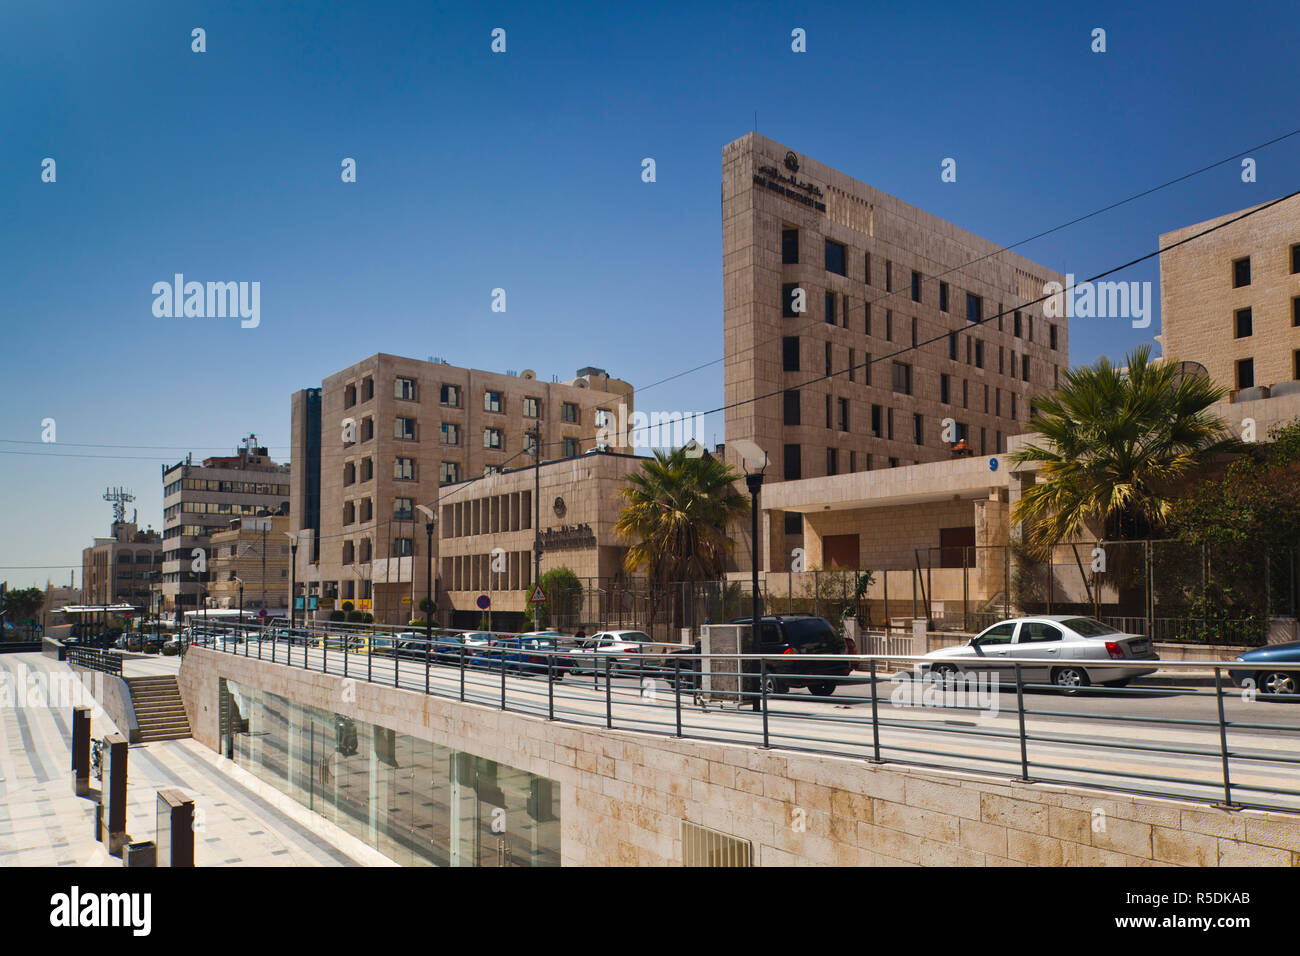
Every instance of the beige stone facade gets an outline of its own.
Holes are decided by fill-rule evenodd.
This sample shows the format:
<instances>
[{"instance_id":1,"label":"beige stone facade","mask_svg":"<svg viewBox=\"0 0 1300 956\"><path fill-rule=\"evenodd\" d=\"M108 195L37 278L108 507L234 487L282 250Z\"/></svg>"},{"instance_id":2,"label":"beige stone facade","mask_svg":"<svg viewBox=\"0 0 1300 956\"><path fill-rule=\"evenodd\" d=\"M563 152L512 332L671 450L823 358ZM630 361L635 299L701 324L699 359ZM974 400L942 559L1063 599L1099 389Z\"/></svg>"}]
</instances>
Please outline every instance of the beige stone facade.
<instances>
[{"instance_id":1,"label":"beige stone facade","mask_svg":"<svg viewBox=\"0 0 1300 956\"><path fill-rule=\"evenodd\" d=\"M1215 383L1235 390L1252 387L1270 388L1300 379L1300 196L1198 238L1161 255L1162 346L1165 357L1204 365ZM1160 235L1161 249L1241 215L1243 210Z\"/></svg>"},{"instance_id":2,"label":"beige stone facade","mask_svg":"<svg viewBox=\"0 0 1300 956\"><path fill-rule=\"evenodd\" d=\"M82 581L80 603L96 605L130 604L142 611L150 609L150 584L157 579L162 566L163 536L151 529L141 531L135 523L114 521L109 538L96 538L94 544L83 550Z\"/></svg>"},{"instance_id":3,"label":"beige stone facade","mask_svg":"<svg viewBox=\"0 0 1300 956\"><path fill-rule=\"evenodd\" d=\"M997 454L1028 419L1031 399L1054 388L1069 359L1066 319L1044 317L1041 304L1017 311L1018 304L1041 297L1046 282L1063 280L1058 274L773 141L751 134L724 147L722 200L726 403L748 402L726 411L726 439L752 439L769 453L768 482L884 469L949 458L953 435L944 433L943 419L950 419L978 454ZM775 520L768 569L785 570L790 550L802 541L798 523ZM799 289L807 311L790 315L787 306Z\"/></svg>"},{"instance_id":4,"label":"beige stone facade","mask_svg":"<svg viewBox=\"0 0 1300 956\"><path fill-rule=\"evenodd\" d=\"M630 417L633 403L632 387L597 368L583 368L573 380L546 382L527 369L518 375L488 372L378 353L323 380L319 399L319 439L315 462L311 457L311 395L300 391L293 399L293 448L302 455L304 480L293 487L293 529L314 531L315 546L300 548L297 580L325 611L347 599L385 623L409 621L427 589L426 521L419 504L440 512L443 494L465 495L488 472L530 464L528 431L540 426L543 460L578 457L596 446L596 435L604 421L615 443L620 405ZM484 537L454 553L465 581L464 561L499 546ZM500 545L511 553L532 548L531 533L525 546L507 536ZM314 529L308 504L314 493L319 503L319 527ZM580 482L571 494L575 501L596 490ZM312 467L319 468L318 491L311 486ZM435 552L433 565L441 573L443 565Z\"/></svg>"},{"instance_id":5,"label":"beige stone facade","mask_svg":"<svg viewBox=\"0 0 1300 956\"><path fill-rule=\"evenodd\" d=\"M288 605L290 544L286 535L290 526L289 515L234 519L229 530L213 534L210 539L210 583L208 592L209 606L228 609L240 607L239 581L243 582L243 609L249 610L267 609L269 613L286 614Z\"/></svg>"}]
</instances>

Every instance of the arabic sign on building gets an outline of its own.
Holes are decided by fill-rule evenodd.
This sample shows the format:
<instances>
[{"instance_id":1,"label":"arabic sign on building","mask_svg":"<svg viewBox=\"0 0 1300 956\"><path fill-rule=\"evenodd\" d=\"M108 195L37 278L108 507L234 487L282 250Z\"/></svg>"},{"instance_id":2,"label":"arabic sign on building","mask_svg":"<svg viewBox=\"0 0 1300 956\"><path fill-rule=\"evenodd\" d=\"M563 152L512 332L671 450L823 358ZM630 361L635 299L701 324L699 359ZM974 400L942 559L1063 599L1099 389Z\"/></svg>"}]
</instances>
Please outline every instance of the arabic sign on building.
<instances>
[{"instance_id":1,"label":"arabic sign on building","mask_svg":"<svg viewBox=\"0 0 1300 956\"><path fill-rule=\"evenodd\" d=\"M793 200L822 212L826 211L826 204L819 199L823 198L823 191L811 183L799 181L793 174L785 175L776 166L760 166L753 176L753 184L781 194ZM787 162L788 169L792 165ZM797 161L793 168L797 169Z\"/></svg>"},{"instance_id":2,"label":"arabic sign on building","mask_svg":"<svg viewBox=\"0 0 1300 956\"><path fill-rule=\"evenodd\" d=\"M547 528L541 535L541 543L544 550L577 549L595 547L597 543L594 532L587 523L572 525L564 525L557 529Z\"/></svg>"}]
</instances>

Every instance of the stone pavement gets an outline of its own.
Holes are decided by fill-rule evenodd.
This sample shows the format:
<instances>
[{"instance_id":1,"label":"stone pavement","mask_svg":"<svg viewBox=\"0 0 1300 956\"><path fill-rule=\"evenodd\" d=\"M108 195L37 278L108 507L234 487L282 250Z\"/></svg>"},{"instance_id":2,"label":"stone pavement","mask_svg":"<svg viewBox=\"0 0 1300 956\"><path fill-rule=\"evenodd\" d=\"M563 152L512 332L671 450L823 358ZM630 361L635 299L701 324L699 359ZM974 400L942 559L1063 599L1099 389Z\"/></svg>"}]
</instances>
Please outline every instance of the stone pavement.
<instances>
[{"instance_id":1,"label":"stone pavement","mask_svg":"<svg viewBox=\"0 0 1300 956\"><path fill-rule=\"evenodd\" d=\"M177 787L196 801L196 865L289 866L396 865L372 848L192 739L133 745L129 751L128 832L133 841L156 839L156 790ZM0 681L9 690L0 696L0 866L122 866L93 836L94 801L73 795L70 767L71 702L55 701L55 706L26 689L49 686L50 676L72 673L67 665L38 654L0 654ZM99 738L118 729L101 710L92 715L92 736Z\"/></svg>"}]
</instances>

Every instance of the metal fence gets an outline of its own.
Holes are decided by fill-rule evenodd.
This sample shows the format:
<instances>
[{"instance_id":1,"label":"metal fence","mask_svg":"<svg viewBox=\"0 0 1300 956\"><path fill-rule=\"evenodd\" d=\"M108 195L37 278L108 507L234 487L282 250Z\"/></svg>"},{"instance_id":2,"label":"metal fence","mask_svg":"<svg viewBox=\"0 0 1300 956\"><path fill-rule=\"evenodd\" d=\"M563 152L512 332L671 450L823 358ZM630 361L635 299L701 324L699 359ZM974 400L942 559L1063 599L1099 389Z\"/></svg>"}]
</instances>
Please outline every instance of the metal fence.
<instances>
[{"instance_id":1,"label":"metal fence","mask_svg":"<svg viewBox=\"0 0 1300 956\"><path fill-rule=\"evenodd\" d=\"M122 676L122 654L96 648L69 646L66 649L66 662L116 676Z\"/></svg>"},{"instance_id":2,"label":"metal fence","mask_svg":"<svg viewBox=\"0 0 1300 956\"><path fill-rule=\"evenodd\" d=\"M365 635L310 628L295 631L239 633L221 626L190 637L213 650L576 724L888 762L1012 775L1021 779L1270 809L1300 810L1300 724L1295 695L1261 693L1249 683L1238 692L1234 679L1255 680L1247 665L1222 662L1170 662L1159 665L1183 675L1183 683L1121 688L1100 686L1134 661L1087 661L1090 680L1064 692L1039 659L1003 658L999 674L935 675L924 658L895 656L703 654L690 649L669 653L657 648L601 653L560 641L554 647L521 645L519 636L501 634L477 645L460 632L439 631L429 639L376 631ZM1270 669L1300 674L1300 664L1278 664ZM798 691L803 686L820 687L819 696ZM1090 697L1110 704L1084 707Z\"/></svg>"}]
</instances>

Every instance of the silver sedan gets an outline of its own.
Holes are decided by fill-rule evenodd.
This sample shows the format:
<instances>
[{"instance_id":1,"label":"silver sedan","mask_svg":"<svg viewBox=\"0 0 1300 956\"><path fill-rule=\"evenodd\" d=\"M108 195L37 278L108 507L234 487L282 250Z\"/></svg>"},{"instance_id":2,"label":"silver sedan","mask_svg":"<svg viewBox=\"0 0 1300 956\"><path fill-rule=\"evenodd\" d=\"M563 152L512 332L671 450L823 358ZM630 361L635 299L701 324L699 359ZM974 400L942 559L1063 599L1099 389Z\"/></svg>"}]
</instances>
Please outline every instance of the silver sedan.
<instances>
[{"instance_id":1,"label":"silver sedan","mask_svg":"<svg viewBox=\"0 0 1300 956\"><path fill-rule=\"evenodd\" d=\"M1022 681L1034 683L1048 682L1071 691L1095 683L1121 687L1134 678L1155 673L1157 657L1148 637L1123 633L1093 618L1067 615L1048 615L1010 619L995 624L966 643L930 652L920 666L921 673L952 675L965 672L991 673L1014 681L1015 664L1020 662ZM1088 666L1089 661L1133 661L1132 666Z\"/></svg>"}]
</instances>

